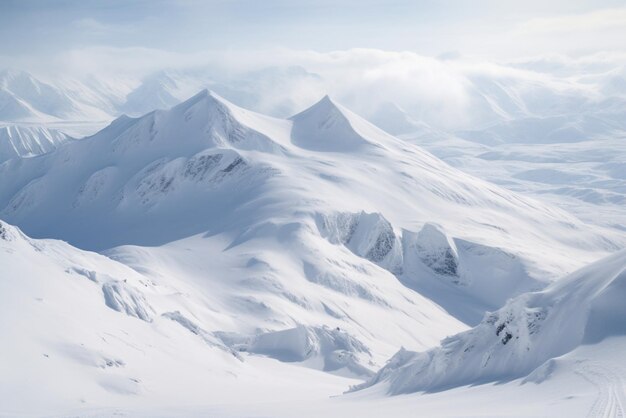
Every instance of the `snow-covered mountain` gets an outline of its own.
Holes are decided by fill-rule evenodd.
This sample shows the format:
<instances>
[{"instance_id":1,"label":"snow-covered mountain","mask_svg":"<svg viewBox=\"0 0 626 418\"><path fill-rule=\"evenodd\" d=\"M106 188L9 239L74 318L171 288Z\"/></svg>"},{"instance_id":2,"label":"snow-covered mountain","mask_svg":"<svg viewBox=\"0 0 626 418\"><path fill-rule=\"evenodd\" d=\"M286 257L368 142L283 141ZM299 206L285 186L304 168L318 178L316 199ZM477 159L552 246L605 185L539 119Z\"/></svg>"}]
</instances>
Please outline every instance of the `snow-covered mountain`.
<instances>
[{"instance_id":1,"label":"snow-covered mountain","mask_svg":"<svg viewBox=\"0 0 626 418\"><path fill-rule=\"evenodd\" d=\"M393 102L385 102L378 107L368 118L368 120L387 132L395 135L400 134L414 134L417 132L421 133L430 131L431 129L428 125L423 122L418 121L412 118L408 113Z\"/></svg>"},{"instance_id":2,"label":"snow-covered mountain","mask_svg":"<svg viewBox=\"0 0 626 418\"><path fill-rule=\"evenodd\" d=\"M71 100L55 87L39 81L27 72L11 70L2 70L0 74L0 120L31 120L36 118L55 117L69 116L75 108Z\"/></svg>"},{"instance_id":3,"label":"snow-covered mountain","mask_svg":"<svg viewBox=\"0 0 626 418\"><path fill-rule=\"evenodd\" d=\"M65 143L72 139L58 130L34 126L6 125L8 126L0 126L0 163L15 158L25 158L45 154L54 150Z\"/></svg>"},{"instance_id":4,"label":"snow-covered mountain","mask_svg":"<svg viewBox=\"0 0 626 418\"><path fill-rule=\"evenodd\" d=\"M589 139L590 135L607 137L622 134L626 126L620 123L607 121L597 117L581 115L560 115L551 117L534 117L517 119L500 123L481 130L457 132L457 134L466 139L489 145L508 143L540 144L581 142Z\"/></svg>"},{"instance_id":5,"label":"snow-covered mountain","mask_svg":"<svg viewBox=\"0 0 626 418\"><path fill-rule=\"evenodd\" d=\"M6 70L0 73L0 120L14 122L25 120L44 122L57 121L91 123L109 121L122 114L137 116L154 109L165 109L183 101L199 89L208 88L240 106L273 116L284 117L294 113L324 92L330 91L382 128L394 134L414 133L415 128L431 127L448 132L460 131L479 141L569 142L598 133L594 129L624 129L624 96L622 87L624 76L620 72L585 69L566 77L531 67L522 70L519 64L482 66L450 63L444 67L456 88L441 87L445 96L416 93L407 97L401 86L375 88L377 80L342 80L341 72L318 72L298 65L271 66L247 72L226 70L216 64L184 69L164 69L132 76L117 76L91 75L76 79L66 75L42 79L24 71ZM82 131L96 132L93 127Z\"/></svg>"},{"instance_id":6,"label":"snow-covered mountain","mask_svg":"<svg viewBox=\"0 0 626 418\"><path fill-rule=\"evenodd\" d=\"M140 115L156 109L165 109L173 106L181 102L175 95L179 87L175 79L169 74L162 72L150 76L142 80L141 84L128 93L123 104L119 108L123 113L133 115Z\"/></svg>"},{"instance_id":7,"label":"snow-covered mountain","mask_svg":"<svg viewBox=\"0 0 626 418\"><path fill-rule=\"evenodd\" d=\"M0 74L0 121L9 122L27 122L44 123L79 120L80 121L109 119L111 115L102 110L98 103L92 103L89 94L82 94L87 90L84 86L78 91L69 88L62 83L57 87L36 78L28 72L15 70L2 70Z\"/></svg>"},{"instance_id":8,"label":"snow-covered mountain","mask_svg":"<svg viewBox=\"0 0 626 418\"><path fill-rule=\"evenodd\" d=\"M614 362L614 367L623 366L626 330L625 311L623 301L626 296L626 251L621 251L567 276L542 291L524 294L508 302L504 307L493 313L488 313L478 326L470 330L443 340L440 347L419 353L401 350L369 381L355 389L363 389L375 385L384 385L390 394L396 394L420 391L438 391L458 386L510 380L526 376L525 381L538 383L550 378L552 373L566 360L558 358L570 352L580 350L583 345L598 344L607 339L618 338L622 348L622 354L602 359L607 363ZM619 398L624 398L624 393L618 393Z\"/></svg>"},{"instance_id":9,"label":"snow-covered mountain","mask_svg":"<svg viewBox=\"0 0 626 418\"><path fill-rule=\"evenodd\" d=\"M626 229L626 212L622 209L626 199L626 154L625 131L613 127L606 129L600 126L584 133L585 129L571 128L577 125L571 117L560 117L549 122L555 132L562 136L556 144L542 136L550 130L529 129L532 124L513 122L490 129L457 135L434 131L421 132L401 136L407 141L418 144L458 169L525 195L530 195L555 204L587 222L612 228L619 232ZM538 125L547 126L546 121L537 119Z\"/></svg>"},{"instance_id":10,"label":"snow-covered mountain","mask_svg":"<svg viewBox=\"0 0 626 418\"><path fill-rule=\"evenodd\" d=\"M437 341L454 334L450 341L476 340L475 354L486 350L508 359L498 344L510 349L535 301L548 310L542 330L559 329L572 310L551 307L570 294L580 295L578 307L595 306L591 294L605 285L600 278L587 286L587 270L552 284L558 278L626 245L626 237L618 231L588 224L551 205L515 193L456 170L411 142L392 136L326 96L307 109L287 119L269 117L237 106L216 94L205 90L167 110L155 110L140 117L120 116L99 132L33 158L10 158L0 165L0 192L0 261L5 273L0 280L3 316L0 330L13 344L0 346L0 357L15 359L15 366L2 364L0 399L13 399L8 414L106 407L236 402L244 391L260 402L279 392L289 401L318 399L339 393L373 376L372 384L396 375L393 365L408 358L407 369L423 354L400 354L377 375L373 375L400 346L415 352L438 353ZM550 356L557 356L588 340L583 337L569 345L544 342L510 378L522 376ZM25 389L32 381L45 382L66 381L39 395ZM608 259L604 278L623 261L622 253ZM448 380L448 371L434 367L432 380ZM484 376L469 361L466 371L478 381ZM495 340L486 336L504 322ZM424 136L436 130L422 124ZM497 312L481 322L485 310ZM414 385L413 376L397 378Z\"/></svg>"},{"instance_id":11,"label":"snow-covered mountain","mask_svg":"<svg viewBox=\"0 0 626 418\"><path fill-rule=\"evenodd\" d=\"M239 108L216 95L204 91L167 111L155 111L137 119L121 117L97 134L35 160L9 161L0 168L0 175L10 175L13 181L0 184L0 217L19 226L33 236L62 238L80 247L99 250L124 244L159 245L201 233L229 237L233 246L280 231L297 241L323 238L340 245L394 273L408 285L436 295L442 281L495 308L513 294L539 286L544 277L556 277L621 246L621 235L585 225L565 212L475 179L450 167L415 146L390 136L327 97L289 120L271 118ZM443 275L436 258L450 253L455 267ZM498 260L496 270L476 270L486 260ZM425 271L444 279L422 282ZM425 254L414 257L413 247ZM425 224L435 225L421 234ZM433 239L449 245L430 244Z\"/></svg>"}]
</instances>

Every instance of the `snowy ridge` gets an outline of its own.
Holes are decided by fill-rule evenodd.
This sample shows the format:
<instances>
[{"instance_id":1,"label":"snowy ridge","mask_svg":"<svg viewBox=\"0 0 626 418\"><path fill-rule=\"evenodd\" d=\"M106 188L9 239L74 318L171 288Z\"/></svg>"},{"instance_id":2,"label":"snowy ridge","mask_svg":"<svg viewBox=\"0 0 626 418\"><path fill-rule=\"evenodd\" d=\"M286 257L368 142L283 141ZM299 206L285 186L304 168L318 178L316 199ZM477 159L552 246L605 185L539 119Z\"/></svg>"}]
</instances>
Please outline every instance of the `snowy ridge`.
<instances>
[{"instance_id":1,"label":"snowy ridge","mask_svg":"<svg viewBox=\"0 0 626 418\"><path fill-rule=\"evenodd\" d=\"M66 135L58 130L41 127L31 127L15 125L0 126L0 163L13 158L26 158L44 154L52 151L67 142L70 138Z\"/></svg>"},{"instance_id":2,"label":"snowy ridge","mask_svg":"<svg viewBox=\"0 0 626 418\"><path fill-rule=\"evenodd\" d=\"M559 209L515 194L455 170L418 147L387 134L326 97L290 120L271 118L235 106L215 94L205 90L169 110L152 112L140 118L120 117L96 135L71 144L38 159L3 164L0 174L11 174L13 182L0 184L0 215L35 236L57 236L82 247L99 250L124 244L159 245L205 232L226 242L231 249L259 239L274 239L277 232L289 237L304 234L316 244L321 236L397 276L407 287L427 294L465 323L476 324L480 309L496 309L509 297L544 286L545 282L619 247L623 236L588 226ZM313 281L328 280L327 267L311 267L305 257L304 276ZM472 296L446 305L451 299L444 296L451 286L454 292ZM361 285L348 285L357 294L366 294ZM288 246L286 251L297 258L304 256Z\"/></svg>"},{"instance_id":3,"label":"snowy ridge","mask_svg":"<svg viewBox=\"0 0 626 418\"><path fill-rule=\"evenodd\" d=\"M621 301L626 295L626 252L622 251L580 270L539 292L524 294L512 300L499 310L488 314L477 327L442 341L441 346L432 350L420 353L401 350L367 383L356 388L361 389L380 384L385 385L390 394L442 390L457 386L513 379L525 376L549 360L569 352L583 344L594 344L612 336L626 336L626 326L623 319L626 312ZM535 379L546 370L537 370L530 379Z\"/></svg>"},{"instance_id":4,"label":"snowy ridge","mask_svg":"<svg viewBox=\"0 0 626 418\"><path fill-rule=\"evenodd\" d=\"M55 122L62 120L101 120L110 118L110 114L100 109L98 103L89 103L88 95L81 95L86 90L84 86L77 92L62 86L57 87L37 79L26 71L8 70L1 70L0 75L0 121L22 122L26 121L38 123Z\"/></svg>"},{"instance_id":5,"label":"snowy ridge","mask_svg":"<svg viewBox=\"0 0 626 418\"><path fill-rule=\"evenodd\" d=\"M38 192L44 183L69 185L71 208L61 206L56 209L69 216L68 210L91 212L99 205L120 207L131 217L136 216L136 208L153 206L155 199L161 200L168 195L193 194L193 188L208 188L216 193L234 182L243 182L245 177L251 180L243 189L251 188L277 171L263 166L250 167L239 153L238 149L257 149L280 153L280 147L263 133L247 127L244 122L256 121L258 117L225 104L215 96L204 91L167 112L155 111L141 118L120 117L101 132L41 162L30 166L51 171L45 178L35 179L27 175L23 179L26 183L17 182L0 186L13 195L8 203L7 212L15 213L36 209L33 196L47 198ZM201 199L211 198L205 192L201 192ZM25 174L27 168L17 168ZM257 124L263 129L264 120ZM22 188L14 195L16 186ZM62 166L73 166L71 171ZM13 170L13 166L8 166L7 172Z\"/></svg>"}]
</instances>

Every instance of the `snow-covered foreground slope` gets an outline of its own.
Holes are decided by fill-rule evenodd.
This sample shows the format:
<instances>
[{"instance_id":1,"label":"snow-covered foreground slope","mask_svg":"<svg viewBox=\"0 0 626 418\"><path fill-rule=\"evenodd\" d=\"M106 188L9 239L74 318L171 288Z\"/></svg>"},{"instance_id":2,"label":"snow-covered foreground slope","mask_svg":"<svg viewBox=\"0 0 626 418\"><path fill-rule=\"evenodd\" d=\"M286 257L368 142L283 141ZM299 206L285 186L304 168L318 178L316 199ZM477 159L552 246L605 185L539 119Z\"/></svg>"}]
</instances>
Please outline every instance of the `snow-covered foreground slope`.
<instances>
[{"instance_id":1,"label":"snow-covered foreground slope","mask_svg":"<svg viewBox=\"0 0 626 418\"><path fill-rule=\"evenodd\" d=\"M498 311L487 314L477 327L442 341L441 347L419 353L401 350L368 382L357 389L378 385L384 386L389 393L396 394L423 391L437 391L459 386L499 381L506 381L526 376L524 382L540 383L550 378L552 373L567 361L557 357L573 351L594 352L593 346L607 339L620 339L622 355L603 359L617 379L616 395L620 401L625 397L621 383L626 377L623 370L619 369L625 358L623 342L626 335L626 309L623 302L626 297L626 252L622 251L576 272L539 292L524 294L510 301ZM589 378L593 384L595 379L590 374ZM596 376L600 380L608 376Z\"/></svg>"},{"instance_id":2,"label":"snow-covered foreground slope","mask_svg":"<svg viewBox=\"0 0 626 418\"><path fill-rule=\"evenodd\" d=\"M0 223L0 305L2 309L0 331L6 344L1 344L0 414L64 411L79 407L216 404L235 401L243 390L249 400L313 399L341 393L350 385L370 376L400 344L423 348L433 346L439 338L465 328L435 304L402 286L391 274L374 271L363 263L361 275L354 279L325 277L326 283L298 279L298 273L287 276L291 259L272 260L277 270L264 270L263 251L248 251L247 265L240 264L242 258L226 255L220 266L198 254L224 243L207 242L199 236L192 252L190 239L161 249L149 269L139 272L99 254L78 250L61 241L29 239L15 227ZM143 251L125 251L127 259L132 254L139 258ZM33 381L47 390L32 392ZM320 260L311 260L311 266L320 267Z\"/></svg>"},{"instance_id":3,"label":"snow-covered foreground slope","mask_svg":"<svg viewBox=\"0 0 626 418\"><path fill-rule=\"evenodd\" d=\"M419 393L390 396L378 388L323 399L276 402L245 402L189 407L156 408L148 406L136 408L120 408L82 409L72 412L90 417L105 417L113 415L151 417L208 416L233 417L291 417L295 415L302 417L343 417L347 416L374 417L386 416L401 417L427 416L432 417L617 417L624 416L625 395L624 384L626 376L624 347L626 343L626 337L609 338L596 345L583 346L559 358L544 380L540 379L532 380L519 379L505 383L465 386L434 393ZM69 413L60 416L73 416Z\"/></svg>"},{"instance_id":4,"label":"snow-covered foreground slope","mask_svg":"<svg viewBox=\"0 0 626 418\"><path fill-rule=\"evenodd\" d=\"M3 311L0 330L7 344L0 345L0 393L0 415L7 416L205 416L344 416L348 414L414 416L416 410L429 416L525 416L567 415L618 416L623 413L625 344L622 306L625 253L619 253L571 275L542 292L522 295L491 316L501 321L487 321L475 329L449 339L450 358L466 360L469 373L475 365L470 358L492 359L509 383L458 388L432 394L413 394L388 398L386 394L416 390L415 359L421 355L397 354L414 360L397 369L395 360L383 369L372 382L379 382L366 390L337 396L369 375L370 361L389 351L387 341L422 341L426 346L447 323L449 331L455 328L453 320L420 296L402 291L382 275L376 285L389 303L402 308L402 298L412 298L413 310L401 314L400 309L345 299L323 289L293 283L292 290L301 288L311 302L309 316L290 307L285 313L271 312L271 317L301 319L301 325L272 324L275 331L251 330L255 324L272 323L270 317L262 317L269 307L285 308L277 298L268 298L264 308L252 303L235 303L235 298L251 301L273 293L242 274L242 266L213 271L209 259L203 266L190 252L208 249L187 239L158 249L158 259L148 264L146 249L123 248L114 252L126 254L126 263L132 254L154 270L138 271L102 255L81 251L59 241L30 239L4 222L0 227L0 262L3 267L0 285L0 305ZM469 375L445 367L445 361L432 371L465 384L491 382L474 369L476 381L463 380ZM318 297L332 308L347 302L344 309L357 317L330 319L314 309ZM226 289L239 280L247 282L250 294L228 294ZM461 347L450 342L466 339L474 345L472 352L455 354ZM548 312L529 328L541 308ZM33 391L33 382L47 390ZM401 324L407 329L403 332L393 326ZM524 372L509 367L519 364ZM527 378L522 376L539 364Z\"/></svg>"}]
</instances>

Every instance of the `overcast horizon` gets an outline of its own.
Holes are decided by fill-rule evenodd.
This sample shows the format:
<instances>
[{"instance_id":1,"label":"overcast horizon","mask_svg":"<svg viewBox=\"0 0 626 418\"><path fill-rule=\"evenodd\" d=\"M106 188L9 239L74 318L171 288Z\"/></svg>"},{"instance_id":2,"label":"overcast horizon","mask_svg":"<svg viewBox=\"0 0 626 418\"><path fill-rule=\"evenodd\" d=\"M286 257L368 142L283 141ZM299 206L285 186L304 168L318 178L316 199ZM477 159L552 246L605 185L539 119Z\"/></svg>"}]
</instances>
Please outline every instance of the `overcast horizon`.
<instances>
[{"instance_id":1,"label":"overcast horizon","mask_svg":"<svg viewBox=\"0 0 626 418\"><path fill-rule=\"evenodd\" d=\"M573 59L592 56L624 60L626 31L626 7L623 2L607 0L596 2L584 1L526 2L522 5L511 2L418 1L362 2L299 1L293 2L275 0L261 3L250 1L172 1L168 0L127 2L64 1L52 2L27 0L23 1L5 1L0 4L0 37L11 40L0 45L0 66L27 70L43 74L71 73L77 75L96 73L118 73L135 75L170 67L182 68L221 64L232 70L252 70L269 65L305 63L313 57L333 57L332 53L360 50L399 52L446 60L462 58L477 61L504 62L523 59Z\"/></svg>"}]
</instances>

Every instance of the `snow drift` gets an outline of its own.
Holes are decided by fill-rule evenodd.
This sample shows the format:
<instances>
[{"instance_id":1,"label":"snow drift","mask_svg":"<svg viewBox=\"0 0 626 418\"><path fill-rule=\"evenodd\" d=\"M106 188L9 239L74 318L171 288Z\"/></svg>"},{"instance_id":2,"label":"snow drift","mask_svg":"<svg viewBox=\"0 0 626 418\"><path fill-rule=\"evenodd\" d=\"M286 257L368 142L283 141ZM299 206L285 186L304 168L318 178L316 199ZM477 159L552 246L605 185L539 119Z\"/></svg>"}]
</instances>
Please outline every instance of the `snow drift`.
<instances>
[{"instance_id":1,"label":"snow drift","mask_svg":"<svg viewBox=\"0 0 626 418\"><path fill-rule=\"evenodd\" d=\"M611 336L626 336L626 308L622 302L626 296L626 252L622 251L580 270L557 282L542 291L524 294L510 301L496 312L488 313L478 326L470 330L443 340L440 347L421 353L412 352L402 349L368 382L355 388L357 390L376 385L385 385L390 394L443 390L458 386L513 379L527 375L547 361L571 351L583 344L593 344Z\"/></svg>"}]
</instances>

